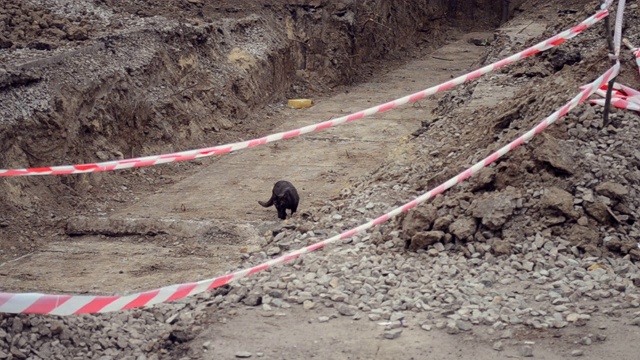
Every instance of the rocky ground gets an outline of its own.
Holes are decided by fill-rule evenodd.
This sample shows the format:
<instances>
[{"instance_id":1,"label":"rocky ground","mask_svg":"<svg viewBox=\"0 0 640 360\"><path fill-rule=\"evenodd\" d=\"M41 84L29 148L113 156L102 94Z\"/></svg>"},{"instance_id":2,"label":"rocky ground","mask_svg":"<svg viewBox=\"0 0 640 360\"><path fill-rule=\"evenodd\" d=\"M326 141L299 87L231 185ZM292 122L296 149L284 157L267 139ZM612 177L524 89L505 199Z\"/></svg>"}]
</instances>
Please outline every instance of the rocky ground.
<instances>
[{"instance_id":1,"label":"rocky ground","mask_svg":"<svg viewBox=\"0 0 640 360\"><path fill-rule=\"evenodd\" d=\"M638 113L614 110L609 125L602 124L602 108L582 105L537 137L468 181L397 219L337 244L208 293L152 308L98 316L52 317L0 315L0 358L76 359L307 358L479 358L600 358L635 359L640 349L640 279L637 210L640 205L640 157L636 149ZM601 24L565 45L452 90L440 98L432 115L405 141L392 149L378 168L355 180L323 204L310 206L284 224L276 222L261 237L261 247L242 254L238 270L351 228L392 209L454 175L535 125L576 94L579 88L610 67ZM566 1L559 4L533 1L524 4L519 15L498 30L477 66L500 59L582 20L596 9L596 2ZM625 37L640 45L640 11L636 4L628 4ZM640 89L638 68L625 50L619 82Z\"/></svg>"}]
</instances>

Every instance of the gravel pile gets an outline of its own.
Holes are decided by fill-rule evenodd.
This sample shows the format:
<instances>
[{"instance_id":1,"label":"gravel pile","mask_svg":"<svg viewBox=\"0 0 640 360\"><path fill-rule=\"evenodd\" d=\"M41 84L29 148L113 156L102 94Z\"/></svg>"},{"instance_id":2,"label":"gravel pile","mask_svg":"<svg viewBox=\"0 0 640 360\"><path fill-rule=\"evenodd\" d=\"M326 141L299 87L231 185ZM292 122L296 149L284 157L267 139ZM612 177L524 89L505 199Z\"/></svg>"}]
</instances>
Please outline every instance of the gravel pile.
<instances>
[{"instance_id":1,"label":"gravel pile","mask_svg":"<svg viewBox=\"0 0 640 360\"><path fill-rule=\"evenodd\" d=\"M0 359L97 359L104 360L115 359L150 360L164 358L180 345L193 339L202 328L203 316L207 314L205 310L221 302L213 299L216 295L226 293L229 289L220 290L168 304L163 304L147 309L97 315L88 315L64 317L48 317L31 315L19 316L0 314Z\"/></svg>"}]
</instances>

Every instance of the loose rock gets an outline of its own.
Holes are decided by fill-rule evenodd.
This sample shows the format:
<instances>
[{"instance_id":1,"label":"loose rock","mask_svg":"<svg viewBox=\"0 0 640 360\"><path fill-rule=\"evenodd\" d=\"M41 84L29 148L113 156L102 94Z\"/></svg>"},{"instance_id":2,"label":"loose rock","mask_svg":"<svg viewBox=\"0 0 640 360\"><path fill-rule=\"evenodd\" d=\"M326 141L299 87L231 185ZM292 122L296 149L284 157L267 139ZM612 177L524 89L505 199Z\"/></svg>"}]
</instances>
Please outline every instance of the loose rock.
<instances>
[{"instance_id":1,"label":"loose rock","mask_svg":"<svg viewBox=\"0 0 640 360\"><path fill-rule=\"evenodd\" d=\"M349 305L341 303L336 306L336 309L341 315L346 316L354 316L358 310L357 306Z\"/></svg>"},{"instance_id":2,"label":"loose rock","mask_svg":"<svg viewBox=\"0 0 640 360\"><path fill-rule=\"evenodd\" d=\"M386 331L385 330L384 337L385 339L394 340L392 339L397 339L402 334L403 330L398 328L399 329L394 329Z\"/></svg>"},{"instance_id":3,"label":"loose rock","mask_svg":"<svg viewBox=\"0 0 640 360\"><path fill-rule=\"evenodd\" d=\"M533 357L533 350L532 346L526 345L524 346L522 346L519 351L520 355L524 357Z\"/></svg>"},{"instance_id":4,"label":"loose rock","mask_svg":"<svg viewBox=\"0 0 640 360\"><path fill-rule=\"evenodd\" d=\"M474 201L472 205L472 212L474 217L481 219L481 224L492 230L500 230L502 227L512 215L515 209L515 200L517 196L515 189L511 188L506 191L493 193L484 199Z\"/></svg>"},{"instance_id":5,"label":"loose rock","mask_svg":"<svg viewBox=\"0 0 640 360\"><path fill-rule=\"evenodd\" d=\"M502 342L500 341L496 341L498 342L493 343L492 348L497 351L502 351L504 348L504 346Z\"/></svg>"}]
</instances>

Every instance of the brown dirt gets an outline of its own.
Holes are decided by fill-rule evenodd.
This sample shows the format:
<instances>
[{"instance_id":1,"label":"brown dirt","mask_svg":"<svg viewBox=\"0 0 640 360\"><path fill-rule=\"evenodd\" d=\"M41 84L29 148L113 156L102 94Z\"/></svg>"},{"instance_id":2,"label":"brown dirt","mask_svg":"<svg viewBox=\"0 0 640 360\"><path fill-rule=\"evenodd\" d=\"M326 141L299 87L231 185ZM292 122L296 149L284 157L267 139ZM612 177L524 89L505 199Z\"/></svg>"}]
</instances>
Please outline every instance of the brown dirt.
<instances>
[{"instance_id":1,"label":"brown dirt","mask_svg":"<svg viewBox=\"0 0 640 360\"><path fill-rule=\"evenodd\" d=\"M282 1L195 1L96 0L90 13L72 8L68 17L41 1L6 1L0 10L0 163L5 168L73 163L153 154L239 140L300 126L358 110L427 87L478 66L480 60L500 56L470 43L469 39L494 39L488 29L500 22L495 2L474 2L486 7L471 17L472 9L463 4L455 17L442 2L428 8L419 2L398 8L387 2L314 2L303 5ZM74 176L0 179L0 275L2 291L118 293L207 278L234 268L249 252L266 246L263 235L281 228L272 209L262 209L255 203L268 196L271 183L280 178L295 178L304 202L299 218L311 219L353 181L386 161L409 163L434 150L411 143L409 134L426 121L432 124L462 103L467 105L456 126L463 130L456 140L438 149L446 155L463 143L475 145L448 158L456 167L441 166L436 177L409 180L418 191L445 179L500 139L507 139L525 126L509 127L515 117L530 123L574 92L543 84L551 99L542 105L527 101L527 90L518 90L521 107L500 101L512 97L508 80L500 93L479 82L469 94L444 95L367 120L296 139L213 159L128 171ZM212 314L206 330L169 357L187 354L194 358L232 358L237 351L265 352L267 358L299 358L308 357L345 359L398 358L496 358L480 332L462 339L410 328L398 342L370 341L379 332L376 323L357 323L341 318L319 325L317 317L294 307L289 315L269 320L251 312L232 313L230 320ZM572 180L528 172L528 166L549 169L543 153L532 159L521 151L510 157L491 186L499 188L540 183L569 189ZM586 6L580 1L564 1L559 4L535 3L546 7L502 30L523 37L518 49L550 31L550 22L564 28L580 17L560 18L558 8ZM596 346L583 358L599 359L620 348L620 359L639 350L629 329L617 326L617 319L601 318L588 326L608 325L611 342ZM522 337L544 345L536 356L552 359L565 358L579 335L567 331L557 336L537 332ZM296 96L314 97L315 107L299 111L283 108L284 99ZM535 69L539 57L520 66L523 78L552 73L551 68ZM606 67L598 65L570 76L571 86L583 82ZM501 232L515 236L522 227L515 221ZM562 125L549 131L550 136L562 139L567 130ZM379 170L378 182L401 177ZM636 85L638 80L627 72L620 81ZM576 228L567 226L550 231L570 235ZM591 64L604 54L589 53L584 62ZM516 347L506 349L504 356L517 356ZM468 118L474 118L478 126L464 128ZM203 342L212 341L212 351L203 351ZM542 56L552 68L554 59ZM478 127L488 134L478 137Z\"/></svg>"},{"instance_id":2,"label":"brown dirt","mask_svg":"<svg viewBox=\"0 0 640 360\"><path fill-rule=\"evenodd\" d=\"M273 110L268 107L261 115L255 111L290 97L329 93L336 87L369 77L379 59L397 60L417 49L427 49L446 40L452 14L445 16L443 7L412 3L398 9L390 7L388 2L346 4L329 2L301 5L284 2L179 2L164 5L153 1L102 1L82 6L65 0L24 2L6 0L0 11L1 36L12 44L0 54L0 115L2 122L0 133L0 162L5 168L30 167L98 161L180 150L228 142L268 132L277 124L267 120ZM127 201L132 191L147 192L178 179L193 164L181 164L171 167L119 173L3 180L1 184L2 232L12 241L0 244L0 259L9 259L39 248L44 238L54 236L70 214L93 212L105 201ZM70 40L68 34L59 38L50 38L47 31L55 29L71 33L77 26L86 28L86 36ZM49 50L26 45L43 39L53 44ZM484 26L496 25L494 16L478 24ZM460 19L462 25L472 22Z\"/></svg>"},{"instance_id":3,"label":"brown dirt","mask_svg":"<svg viewBox=\"0 0 640 360\"><path fill-rule=\"evenodd\" d=\"M4 282L9 288L22 291L46 286L51 290L66 292L143 290L148 287L202 279L230 270L239 262L242 249L258 248L263 245L262 234L279 227L275 211L257 206L257 200L265 200L270 193L271 185L281 178L294 179L301 196L301 209L305 217L315 217L314 210L328 204L327 200L339 197L339 191L347 186L351 180L365 174L385 160L387 149L392 149L426 119L438 101L434 99L414 106L408 106L345 126L341 126L298 138L236 153L216 159L203 159L194 167L175 179L175 184L163 184L155 192L137 200L123 197L121 201L104 200L89 218L71 217L64 230L68 234L85 236L51 242L26 256L3 266ZM471 63L482 54L483 48L471 44L467 39L487 37L489 33L470 33L420 60L414 60L372 80L349 88L330 97L316 97L313 108L302 110L282 108L269 115L268 123L278 124L270 133L301 127L339 115L351 113L440 83L470 70ZM81 281L51 282L49 274L53 269L41 264L55 263L61 252L79 260L74 254L92 255L73 266L83 269L76 274ZM148 176L165 169L158 167L140 170ZM113 267L113 258L123 258L121 267ZM185 222L183 226L168 227L167 222ZM141 249L154 256L145 260ZM455 65L443 59L458 58ZM184 250L187 256L172 260ZM196 267L188 266L190 260L199 263ZM191 228L194 224L203 227L202 231ZM70 268L63 268L61 272L69 274ZM159 264L146 272L150 264ZM104 273L121 275L104 277ZM86 288L92 281L99 284ZM149 232L157 235L144 237ZM378 91L383 85L385 92Z\"/></svg>"}]
</instances>

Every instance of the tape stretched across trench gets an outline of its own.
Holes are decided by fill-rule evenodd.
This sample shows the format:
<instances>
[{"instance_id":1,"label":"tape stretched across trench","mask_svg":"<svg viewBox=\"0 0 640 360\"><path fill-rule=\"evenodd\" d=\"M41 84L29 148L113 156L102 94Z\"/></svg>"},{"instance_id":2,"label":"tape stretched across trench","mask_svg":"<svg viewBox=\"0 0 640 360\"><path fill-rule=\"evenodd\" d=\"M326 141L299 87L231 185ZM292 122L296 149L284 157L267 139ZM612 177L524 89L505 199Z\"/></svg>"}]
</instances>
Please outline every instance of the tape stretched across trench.
<instances>
[{"instance_id":1,"label":"tape stretched across trench","mask_svg":"<svg viewBox=\"0 0 640 360\"><path fill-rule=\"evenodd\" d=\"M0 177L32 176L39 175L62 175L109 171L132 168L143 167L190 160L217 155L225 154L230 152L262 145L272 142L283 140L346 123L358 120L365 117L384 112L405 104L414 102L434 94L445 91L455 86L475 79L485 74L517 61L534 55L557 46L574 37L610 14L608 10L604 8L577 25L516 54L449 81L422 91L356 113L289 131L270 135L261 138L240 142L212 147L167 154L96 163L15 169L0 169Z\"/></svg>"},{"instance_id":2,"label":"tape stretched across trench","mask_svg":"<svg viewBox=\"0 0 640 360\"><path fill-rule=\"evenodd\" d=\"M0 312L11 313L32 313L58 315L66 315L109 312L141 307L175 300L210 290L247 276L293 260L304 254L321 248L349 237L385 222L393 217L409 210L465 180L501 157L537 135L558 119L583 102L604 84L617 76L621 65L617 63L611 69L587 86L576 96L566 104L522 136L501 148L473 166L442 184L417 198L373 220L328 239L284 255L259 265L212 279L189 283L174 285L139 293L122 296L56 295L33 293L0 293Z\"/></svg>"}]
</instances>

